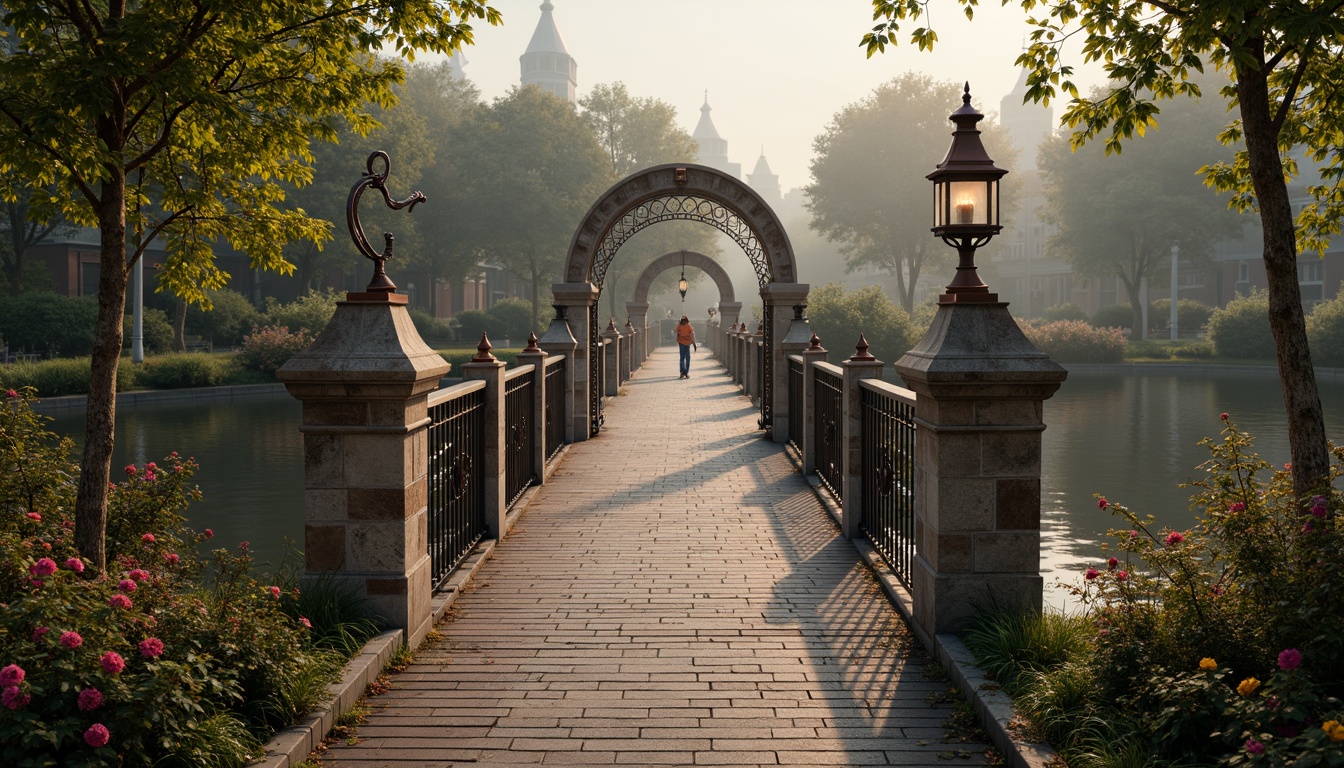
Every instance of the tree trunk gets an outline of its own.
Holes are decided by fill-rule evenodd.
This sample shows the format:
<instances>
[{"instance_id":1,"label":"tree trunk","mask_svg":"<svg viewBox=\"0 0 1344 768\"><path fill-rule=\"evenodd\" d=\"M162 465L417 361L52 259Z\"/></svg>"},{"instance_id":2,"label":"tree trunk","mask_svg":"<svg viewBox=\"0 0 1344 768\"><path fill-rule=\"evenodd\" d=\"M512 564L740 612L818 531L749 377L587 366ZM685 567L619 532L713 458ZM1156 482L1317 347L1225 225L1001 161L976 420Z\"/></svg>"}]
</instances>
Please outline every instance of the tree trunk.
<instances>
[{"instance_id":1,"label":"tree trunk","mask_svg":"<svg viewBox=\"0 0 1344 768\"><path fill-rule=\"evenodd\" d=\"M1277 138L1271 114L1265 67L1254 69L1243 63L1237 69L1237 92L1251 179L1261 215L1263 234L1263 257L1266 269L1270 325L1274 340L1286 411L1294 491L1302 504L1326 485L1329 471L1329 454L1323 414L1309 350L1297 271L1295 231L1293 214L1277 146Z\"/></svg>"},{"instance_id":2,"label":"tree trunk","mask_svg":"<svg viewBox=\"0 0 1344 768\"><path fill-rule=\"evenodd\" d=\"M185 339L185 323L187 311L187 305L186 301L182 299L178 299L176 303L173 326L174 328L174 350L177 352L186 352Z\"/></svg>"},{"instance_id":3,"label":"tree trunk","mask_svg":"<svg viewBox=\"0 0 1344 768\"><path fill-rule=\"evenodd\" d=\"M114 438L116 377L123 340L123 322L126 300L128 270L126 265L125 176L120 166L110 165L105 168L109 176L102 184L98 215L101 244L98 295L99 301L91 363L91 375L86 410L86 433L75 512L75 542L81 554L101 572L106 568L105 537L109 480Z\"/></svg>"}]
</instances>

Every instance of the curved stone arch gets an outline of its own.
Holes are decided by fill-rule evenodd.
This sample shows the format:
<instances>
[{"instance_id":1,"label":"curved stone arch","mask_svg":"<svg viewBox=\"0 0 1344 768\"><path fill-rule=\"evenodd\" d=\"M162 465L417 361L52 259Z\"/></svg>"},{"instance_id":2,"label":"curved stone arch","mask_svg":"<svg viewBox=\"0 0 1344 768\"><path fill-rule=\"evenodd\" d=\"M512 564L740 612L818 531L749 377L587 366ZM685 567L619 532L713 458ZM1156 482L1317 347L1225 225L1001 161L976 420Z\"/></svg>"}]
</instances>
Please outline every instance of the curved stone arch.
<instances>
[{"instance_id":1,"label":"curved stone arch","mask_svg":"<svg viewBox=\"0 0 1344 768\"><path fill-rule=\"evenodd\" d=\"M564 274L568 283L590 282L600 293L609 264L621 246L640 230L662 221L681 220L697 221L717 228L734 240L751 260L761 288L772 282L789 283L796 282L796 263L792 248L781 222L763 198L743 182L717 169L693 164L665 164L640 171L611 186L586 213L571 242Z\"/></svg>"},{"instance_id":2,"label":"curved stone arch","mask_svg":"<svg viewBox=\"0 0 1344 768\"><path fill-rule=\"evenodd\" d=\"M728 274L718 262L707 256L695 251L680 250L667 253L657 258L640 274L634 290L633 301L637 303L647 303L649 291L655 278L664 272L683 265L697 268L705 272L715 283L719 290L721 302L735 302L734 289Z\"/></svg>"}]
</instances>

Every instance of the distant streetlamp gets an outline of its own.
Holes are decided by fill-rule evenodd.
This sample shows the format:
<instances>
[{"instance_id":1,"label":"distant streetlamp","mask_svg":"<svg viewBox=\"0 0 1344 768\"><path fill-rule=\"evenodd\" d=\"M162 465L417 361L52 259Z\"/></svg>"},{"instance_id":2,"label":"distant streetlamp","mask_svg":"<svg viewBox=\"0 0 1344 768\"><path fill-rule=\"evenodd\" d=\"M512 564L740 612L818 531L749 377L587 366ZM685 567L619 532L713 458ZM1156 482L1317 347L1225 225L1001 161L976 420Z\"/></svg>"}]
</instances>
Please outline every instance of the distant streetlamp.
<instances>
[{"instance_id":1,"label":"distant streetlamp","mask_svg":"<svg viewBox=\"0 0 1344 768\"><path fill-rule=\"evenodd\" d=\"M926 177L934 182L934 225L932 232L958 251L959 259L955 277L939 300L939 304L997 302L998 298L978 276L974 260L975 251L1001 231L999 181L1008 171L995 166L984 148L976 125L984 116L970 105L969 82L963 94L963 105L948 118L957 125L946 158Z\"/></svg>"},{"instance_id":2,"label":"distant streetlamp","mask_svg":"<svg viewBox=\"0 0 1344 768\"><path fill-rule=\"evenodd\" d=\"M678 284L678 288L683 304L684 304L685 299L688 288L688 282L685 277L684 270L685 262L684 251L683 253L681 271L681 275Z\"/></svg>"}]
</instances>

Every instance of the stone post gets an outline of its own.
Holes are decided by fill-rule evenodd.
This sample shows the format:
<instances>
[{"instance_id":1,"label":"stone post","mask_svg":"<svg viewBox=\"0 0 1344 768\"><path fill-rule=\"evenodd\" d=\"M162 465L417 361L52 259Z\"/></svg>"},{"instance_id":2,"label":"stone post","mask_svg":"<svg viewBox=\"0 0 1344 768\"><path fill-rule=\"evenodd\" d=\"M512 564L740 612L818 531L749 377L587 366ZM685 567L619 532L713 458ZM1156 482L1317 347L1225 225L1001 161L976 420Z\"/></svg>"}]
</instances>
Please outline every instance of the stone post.
<instances>
[{"instance_id":1,"label":"stone post","mask_svg":"<svg viewBox=\"0 0 1344 768\"><path fill-rule=\"evenodd\" d=\"M648 322L648 312L651 305L647 302L631 302L626 303L627 312L630 320L638 334L639 343L635 360L636 367L641 366L643 362L651 352L653 348L649 345Z\"/></svg>"},{"instance_id":2,"label":"stone post","mask_svg":"<svg viewBox=\"0 0 1344 768\"><path fill-rule=\"evenodd\" d=\"M804 416L803 423L804 438L799 442L803 464L803 473L807 475L816 472L815 398L815 362L827 362L827 351L822 347L818 336L812 332L809 342L808 348L799 354L804 358L803 397Z\"/></svg>"},{"instance_id":3,"label":"stone post","mask_svg":"<svg viewBox=\"0 0 1344 768\"><path fill-rule=\"evenodd\" d=\"M621 333L617 330L613 317L602 336L609 341L605 348L607 356L605 363L606 385L606 392L608 396L614 396L618 394L621 381Z\"/></svg>"},{"instance_id":4,"label":"stone post","mask_svg":"<svg viewBox=\"0 0 1344 768\"><path fill-rule=\"evenodd\" d=\"M810 285L797 283L767 283L761 290L762 300L771 308L772 326L769 335L772 340L782 340L787 337L793 318L792 306L805 304ZM788 391L787 384L788 368L782 343L774 343L770 352L772 356L771 366L772 378L770 385L772 400L770 407L771 421L768 435L776 442L787 441L788 427Z\"/></svg>"},{"instance_id":5,"label":"stone post","mask_svg":"<svg viewBox=\"0 0 1344 768\"><path fill-rule=\"evenodd\" d=\"M734 344L736 365L734 371L735 382L745 391L746 378L749 361L747 355L747 345L746 341L749 336L745 322L741 322L734 336Z\"/></svg>"},{"instance_id":6,"label":"stone post","mask_svg":"<svg viewBox=\"0 0 1344 768\"><path fill-rule=\"evenodd\" d=\"M408 644L413 647L421 642L431 627L431 582L428 546L428 397L451 366L422 341L409 318L404 294L348 293L323 331L310 347L291 358L277 373L291 395L302 402L305 505L305 578L327 577L352 587L365 600L368 611L405 630Z\"/></svg>"},{"instance_id":7,"label":"stone post","mask_svg":"<svg viewBox=\"0 0 1344 768\"><path fill-rule=\"evenodd\" d=\"M505 363L494 357L487 336L483 333L477 355L461 367L463 380L482 380L486 382L485 399L484 456L481 457L484 487L483 502L485 519L489 535L497 540L502 539L505 531L505 517L508 499L506 493L505 448L507 444L509 426L506 422L505 391Z\"/></svg>"},{"instance_id":8,"label":"stone post","mask_svg":"<svg viewBox=\"0 0 1344 768\"><path fill-rule=\"evenodd\" d=\"M577 411L583 409L576 403L573 386L574 376L576 341L566 320L567 308L561 304L555 304L556 315L537 346L551 356L566 356L567 375L562 378L562 383L565 388L565 392L561 399L566 412L561 416L565 421L565 442L570 443L575 441L574 431L576 420L572 415Z\"/></svg>"},{"instance_id":9,"label":"stone post","mask_svg":"<svg viewBox=\"0 0 1344 768\"><path fill-rule=\"evenodd\" d=\"M538 340L534 332L529 337L527 346L517 356L518 366L534 365L533 380L533 389L534 395L528 428L531 430L533 439L533 465L536 469L537 484L545 482L545 465L547 457L546 436L547 416L545 412L546 404L546 361L549 355L538 346Z\"/></svg>"},{"instance_id":10,"label":"stone post","mask_svg":"<svg viewBox=\"0 0 1344 768\"><path fill-rule=\"evenodd\" d=\"M1027 341L1002 302L989 293L990 301L956 303L956 295L945 295L932 324L921 341L895 364L896 370L917 395L916 508L916 560L913 566L912 591L917 627L930 635L955 630L980 606L991 604L1005 608L1040 612L1042 605L1042 578L1039 573L1042 406L1066 378L1066 372Z\"/></svg>"},{"instance_id":11,"label":"stone post","mask_svg":"<svg viewBox=\"0 0 1344 768\"><path fill-rule=\"evenodd\" d=\"M808 321L804 314L805 306L800 304L793 307L794 313L788 333L781 342L781 346L787 359L789 355L799 355L809 347L809 341L812 334ZM790 434L789 439L793 441L801 453L807 427L805 422L802 426L803 432L797 435ZM789 423L791 411L782 415L785 424ZM804 357L804 366L808 362ZM790 402L789 398L785 398L786 402Z\"/></svg>"},{"instance_id":12,"label":"stone post","mask_svg":"<svg viewBox=\"0 0 1344 768\"><path fill-rule=\"evenodd\" d=\"M638 367L638 354L636 350L636 330L628 317L624 330L624 334L626 354L622 358L623 381L628 381L633 373Z\"/></svg>"},{"instance_id":13,"label":"stone post","mask_svg":"<svg viewBox=\"0 0 1344 768\"><path fill-rule=\"evenodd\" d=\"M719 334L716 338L715 353L731 374L732 370L731 363L731 343L728 335L733 332L742 308L742 302L721 302L719 304Z\"/></svg>"},{"instance_id":14,"label":"stone post","mask_svg":"<svg viewBox=\"0 0 1344 768\"><path fill-rule=\"evenodd\" d=\"M763 323L758 325L754 333L749 340L749 348L752 361L750 383L750 399L757 402L763 395L764 341L764 328ZM781 356L782 363L787 372L787 359ZM783 382L783 386L787 387L787 376ZM776 338L783 338L782 334Z\"/></svg>"},{"instance_id":15,"label":"stone post","mask_svg":"<svg viewBox=\"0 0 1344 768\"><path fill-rule=\"evenodd\" d=\"M869 345L861 332L854 356L843 363L844 376L843 387L843 415L841 441L844 460L844 468L842 478L842 518L841 525L844 536L854 538L859 536L859 527L862 521L863 498L862 433L862 394L859 380L870 378L881 378L884 364L868 353Z\"/></svg>"},{"instance_id":16,"label":"stone post","mask_svg":"<svg viewBox=\"0 0 1344 768\"><path fill-rule=\"evenodd\" d=\"M591 336L589 325L589 309L597 302L598 290L590 282L578 283L553 283L554 304L566 306L566 318L571 333L577 344L569 362L568 371L572 394L571 427L567 432L572 443L587 440L591 435L597 414L593 413L589 374Z\"/></svg>"}]
</instances>

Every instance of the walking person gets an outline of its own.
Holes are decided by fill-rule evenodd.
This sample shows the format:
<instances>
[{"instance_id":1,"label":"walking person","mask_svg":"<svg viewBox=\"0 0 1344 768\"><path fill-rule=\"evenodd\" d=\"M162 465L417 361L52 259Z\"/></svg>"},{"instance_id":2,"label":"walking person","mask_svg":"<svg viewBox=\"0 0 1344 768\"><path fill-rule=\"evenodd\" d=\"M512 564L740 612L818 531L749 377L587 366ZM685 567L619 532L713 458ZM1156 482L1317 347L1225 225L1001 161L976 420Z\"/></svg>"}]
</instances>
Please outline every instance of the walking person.
<instances>
[{"instance_id":1,"label":"walking person","mask_svg":"<svg viewBox=\"0 0 1344 768\"><path fill-rule=\"evenodd\" d=\"M679 346L680 360L680 379L689 378L690 356L692 349L698 350L694 330L687 316L682 316L679 323L675 329L676 338Z\"/></svg>"}]
</instances>

